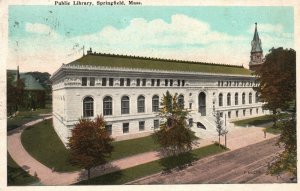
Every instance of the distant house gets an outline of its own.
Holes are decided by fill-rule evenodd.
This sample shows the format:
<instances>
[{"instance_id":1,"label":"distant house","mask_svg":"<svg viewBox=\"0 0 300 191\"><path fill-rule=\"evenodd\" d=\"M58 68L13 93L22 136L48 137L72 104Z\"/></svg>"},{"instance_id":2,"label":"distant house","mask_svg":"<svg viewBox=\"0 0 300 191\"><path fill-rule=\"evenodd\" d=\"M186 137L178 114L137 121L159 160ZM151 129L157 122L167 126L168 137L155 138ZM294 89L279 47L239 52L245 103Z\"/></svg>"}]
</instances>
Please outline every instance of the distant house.
<instances>
[{"instance_id":1,"label":"distant house","mask_svg":"<svg viewBox=\"0 0 300 191\"><path fill-rule=\"evenodd\" d=\"M12 77L14 82L16 82L18 78L22 80L24 84L24 94L22 107L26 109L30 109L43 108L45 107L45 88L40 84L38 80L34 78L31 74L23 73L19 73L19 71L17 70L7 70L7 75L8 77Z\"/></svg>"}]
</instances>

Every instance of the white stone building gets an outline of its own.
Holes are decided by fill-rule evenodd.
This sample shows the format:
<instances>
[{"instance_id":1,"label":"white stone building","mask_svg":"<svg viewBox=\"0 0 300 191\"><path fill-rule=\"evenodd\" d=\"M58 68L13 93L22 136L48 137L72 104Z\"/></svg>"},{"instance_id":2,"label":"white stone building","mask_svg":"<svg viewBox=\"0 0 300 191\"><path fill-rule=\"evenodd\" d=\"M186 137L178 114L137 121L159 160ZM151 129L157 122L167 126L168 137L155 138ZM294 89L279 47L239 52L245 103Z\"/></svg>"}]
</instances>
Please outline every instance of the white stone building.
<instances>
[{"instance_id":1,"label":"white stone building","mask_svg":"<svg viewBox=\"0 0 300 191\"><path fill-rule=\"evenodd\" d=\"M240 66L235 66L163 59L93 53L90 49L86 55L68 64L64 64L51 76L53 92L53 122L55 130L65 144L70 134L70 130L80 117L84 117L92 119L98 115L103 115L108 124L107 128L117 140L147 135L159 127L158 109L160 106L159 102L167 90L172 94L177 93L179 101L190 111L190 122L201 122L206 128L206 132L215 132L213 112L220 111L224 119L231 120L252 116L263 115L262 103L258 102L258 95L253 89L257 84L251 71ZM260 43L254 42L252 46L251 55L256 51L262 51ZM255 28L254 41L260 40ZM255 64L254 56L251 56L251 64ZM193 129L197 131L197 127L191 123ZM252 47L260 45L259 48Z\"/></svg>"}]
</instances>

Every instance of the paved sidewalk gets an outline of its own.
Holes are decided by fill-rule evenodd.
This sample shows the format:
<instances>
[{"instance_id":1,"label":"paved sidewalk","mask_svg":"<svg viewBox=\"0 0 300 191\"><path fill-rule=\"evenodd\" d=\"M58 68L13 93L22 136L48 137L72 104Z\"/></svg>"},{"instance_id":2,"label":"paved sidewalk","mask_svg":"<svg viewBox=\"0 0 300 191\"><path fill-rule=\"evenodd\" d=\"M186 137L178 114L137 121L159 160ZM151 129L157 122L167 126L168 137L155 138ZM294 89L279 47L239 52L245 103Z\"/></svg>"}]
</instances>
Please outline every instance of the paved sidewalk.
<instances>
[{"instance_id":1,"label":"paved sidewalk","mask_svg":"<svg viewBox=\"0 0 300 191\"><path fill-rule=\"evenodd\" d=\"M87 172L84 170L74 172L66 173L52 172L52 170L33 158L31 155L29 155L22 145L21 140L21 134L25 128L33 125L42 121L43 119L39 119L28 123L16 129L8 132L7 142L8 140L8 151L14 160L23 168L29 168L29 174L34 176L35 172L43 185L67 185L75 183L79 181L87 179ZM233 150L252 144L265 140L271 138L275 137L275 135L267 134L267 138L265 139L263 133L262 128L257 127L245 128L236 127L228 133L227 138L227 145L229 149ZM153 151L132 156L114 161L106 165L100 166L95 168L91 170L91 177L99 176L100 175L115 171L132 167L138 165L150 162L156 160L160 159L159 152ZM218 137L214 137L207 139L201 139L200 144L196 147L202 147L213 143L213 142L218 140ZM222 137L222 144L224 141L224 137ZM44 119L51 119L48 117Z\"/></svg>"}]
</instances>

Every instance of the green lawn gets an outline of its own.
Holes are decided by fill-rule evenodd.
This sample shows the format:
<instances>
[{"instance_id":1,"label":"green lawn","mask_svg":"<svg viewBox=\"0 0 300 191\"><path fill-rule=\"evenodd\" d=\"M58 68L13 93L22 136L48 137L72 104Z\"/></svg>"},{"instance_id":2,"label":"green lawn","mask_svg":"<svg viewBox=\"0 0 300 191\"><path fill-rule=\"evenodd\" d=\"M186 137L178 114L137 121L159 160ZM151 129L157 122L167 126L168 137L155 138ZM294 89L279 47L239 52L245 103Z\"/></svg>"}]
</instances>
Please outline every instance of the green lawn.
<instances>
[{"instance_id":1,"label":"green lawn","mask_svg":"<svg viewBox=\"0 0 300 191\"><path fill-rule=\"evenodd\" d=\"M281 130L278 128L274 128L273 125L269 125L265 127L264 131L266 131L268 133L275 134L276 135L281 133Z\"/></svg>"},{"instance_id":2,"label":"green lawn","mask_svg":"<svg viewBox=\"0 0 300 191\"><path fill-rule=\"evenodd\" d=\"M236 125L241 126L248 126L246 125L253 126L251 125L255 126L263 124L270 122L272 122L272 115L266 115L262 116L246 119L232 122Z\"/></svg>"},{"instance_id":3,"label":"green lawn","mask_svg":"<svg viewBox=\"0 0 300 191\"><path fill-rule=\"evenodd\" d=\"M47 105L45 109L38 109L34 111L20 111L18 115L16 117L10 118L7 121L7 129L8 131L19 127L23 125L24 124L37 119L41 118L40 114L51 113L52 109L51 110L51 106Z\"/></svg>"},{"instance_id":4,"label":"green lawn","mask_svg":"<svg viewBox=\"0 0 300 191\"><path fill-rule=\"evenodd\" d=\"M52 119L50 119L37 124L24 130L21 137L22 143L25 149L36 159L42 163L50 168L54 167L56 171L72 171L79 170L79 168L74 166L69 163L68 159L69 153L67 149L66 149L54 130L52 124Z\"/></svg>"},{"instance_id":5,"label":"green lawn","mask_svg":"<svg viewBox=\"0 0 300 191\"><path fill-rule=\"evenodd\" d=\"M155 150L159 148L159 144L155 143L151 136L146 136L148 137L144 137L135 139L127 140L123 141L113 142L114 150L110 159L108 160L114 160L137 154L151 151Z\"/></svg>"},{"instance_id":6,"label":"green lawn","mask_svg":"<svg viewBox=\"0 0 300 191\"><path fill-rule=\"evenodd\" d=\"M38 179L30 175L19 166L16 163L11 157L8 152L7 154L7 181L8 186L13 186L28 185L30 184L38 181Z\"/></svg>"},{"instance_id":7,"label":"green lawn","mask_svg":"<svg viewBox=\"0 0 300 191\"><path fill-rule=\"evenodd\" d=\"M191 153L185 153L178 156L176 158L170 157L154 161L140 165L130 168L118 171L97 177L93 178L89 181L85 180L77 183L77 185L115 185L124 184L131 181L160 172L165 170L167 171L173 168L178 167L185 167L183 166L189 164L193 161L198 160L211 155L225 151L225 150L221 148L217 145L213 144L208 146L193 150Z\"/></svg>"},{"instance_id":8,"label":"green lawn","mask_svg":"<svg viewBox=\"0 0 300 191\"><path fill-rule=\"evenodd\" d=\"M69 152L64 146L53 128L52 120L47 120L28 128L23 132L21 137L22 143L27 151L35 158L42 163L50 168L54 167L58 172L79 170L79 168L71 165L68 160ZM114 150L110 159L108 160L110 161L145 152L152 151L158 148L157 143L156 145L150 136L140 138L128 140L124 141L114 142Z\"/></svg>"}]
</instances>

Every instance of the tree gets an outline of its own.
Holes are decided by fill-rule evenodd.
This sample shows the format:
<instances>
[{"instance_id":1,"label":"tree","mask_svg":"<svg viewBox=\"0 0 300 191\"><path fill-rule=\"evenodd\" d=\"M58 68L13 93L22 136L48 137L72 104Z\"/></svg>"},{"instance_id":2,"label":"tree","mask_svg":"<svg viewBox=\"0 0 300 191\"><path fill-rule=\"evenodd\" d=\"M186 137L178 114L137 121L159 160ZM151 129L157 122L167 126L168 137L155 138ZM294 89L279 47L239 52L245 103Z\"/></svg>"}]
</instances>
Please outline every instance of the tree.
<instances>
[{"instance_id":1,"label":"tree","mask_svg":"<svg viewBox=\"0 0 300 191\"><path fill-rule=\"evenodd\" d=\"M274 121L275 119L274 127L277 127L281 129L281 134L277 144L285 147L283 153L279 154L276 161L271 165L270 170L271 174L279 173L285 170L289 171L296 177L297 166L296 151L296 89L296 50L279 48L276 49L272 48L266 56L265 61L260 68L256 69L257 80L260 85L255 89L260 95L260 100L264 102L264 108L273 111ZM278 119L275 115L280 111L289 111L293 115L286 120L278 123Z\"/></svg>"},{"instance_id":2,"label":"tree","mask_svg":"<svg viewBox=\"0 0 300 191\"><path fill-rule=\"evenodd\" d=\"M153 134L154 140L158 142L162 149L163 153L171 156L175 156L183 152L191 151L193 145L194 145L197 138L194 134L194 132L189 129L187 122L187 117L190 112L184 109L178 104L177 99L177 93L173 97L168 90L164 96L163 96L161 105L162 105L159 115L161 119L162 123L160 125L160 129Z\"/></svg>"},{"instance_id":3,"label":"tree","mask_svg":"<svg viewBox=\"0 0 300 191\"><path fill-rule=\"evenodd\" d=\"M219 140L219 146L221 146L220 139L221 136L225 135L225 145L226 143L226 136L228 132L225 128L224 128L222 119L221 114L218 110L214 115L215 117L216 130L218 134ZM226 145L225 146L226 148Z\"/></svg>"},{"instance_id":4,"label":"tree","mask_svg":"<svg viewBox=\"0 0 300 191\"><path fill-rule=\"evenodd\" d=\"M99 165L105 164L110 156L113 149L112 142L113 140L105 128L105 122L102 116L97 116L95 120L93 121L89 119L80 119L78 123L77 122L71 132L71 136L69 139L68 147L70 148L70 160L72 164L77 165L87 170L88 170L88 179L90 179L90 169Z\"/></svg>"},{"instance_id":5,"label":"tree","mask_svg":"<svg viewBox=\"0 0 300 191\"><path fill-rule=\"evenodd\" d=\"M23 104L24 91L25 85L22 79L16 78L14 74L8 72L7 75L7 110L8 114L12 114L12 112L16 112Z\"/></svg>"}]
</instances>

